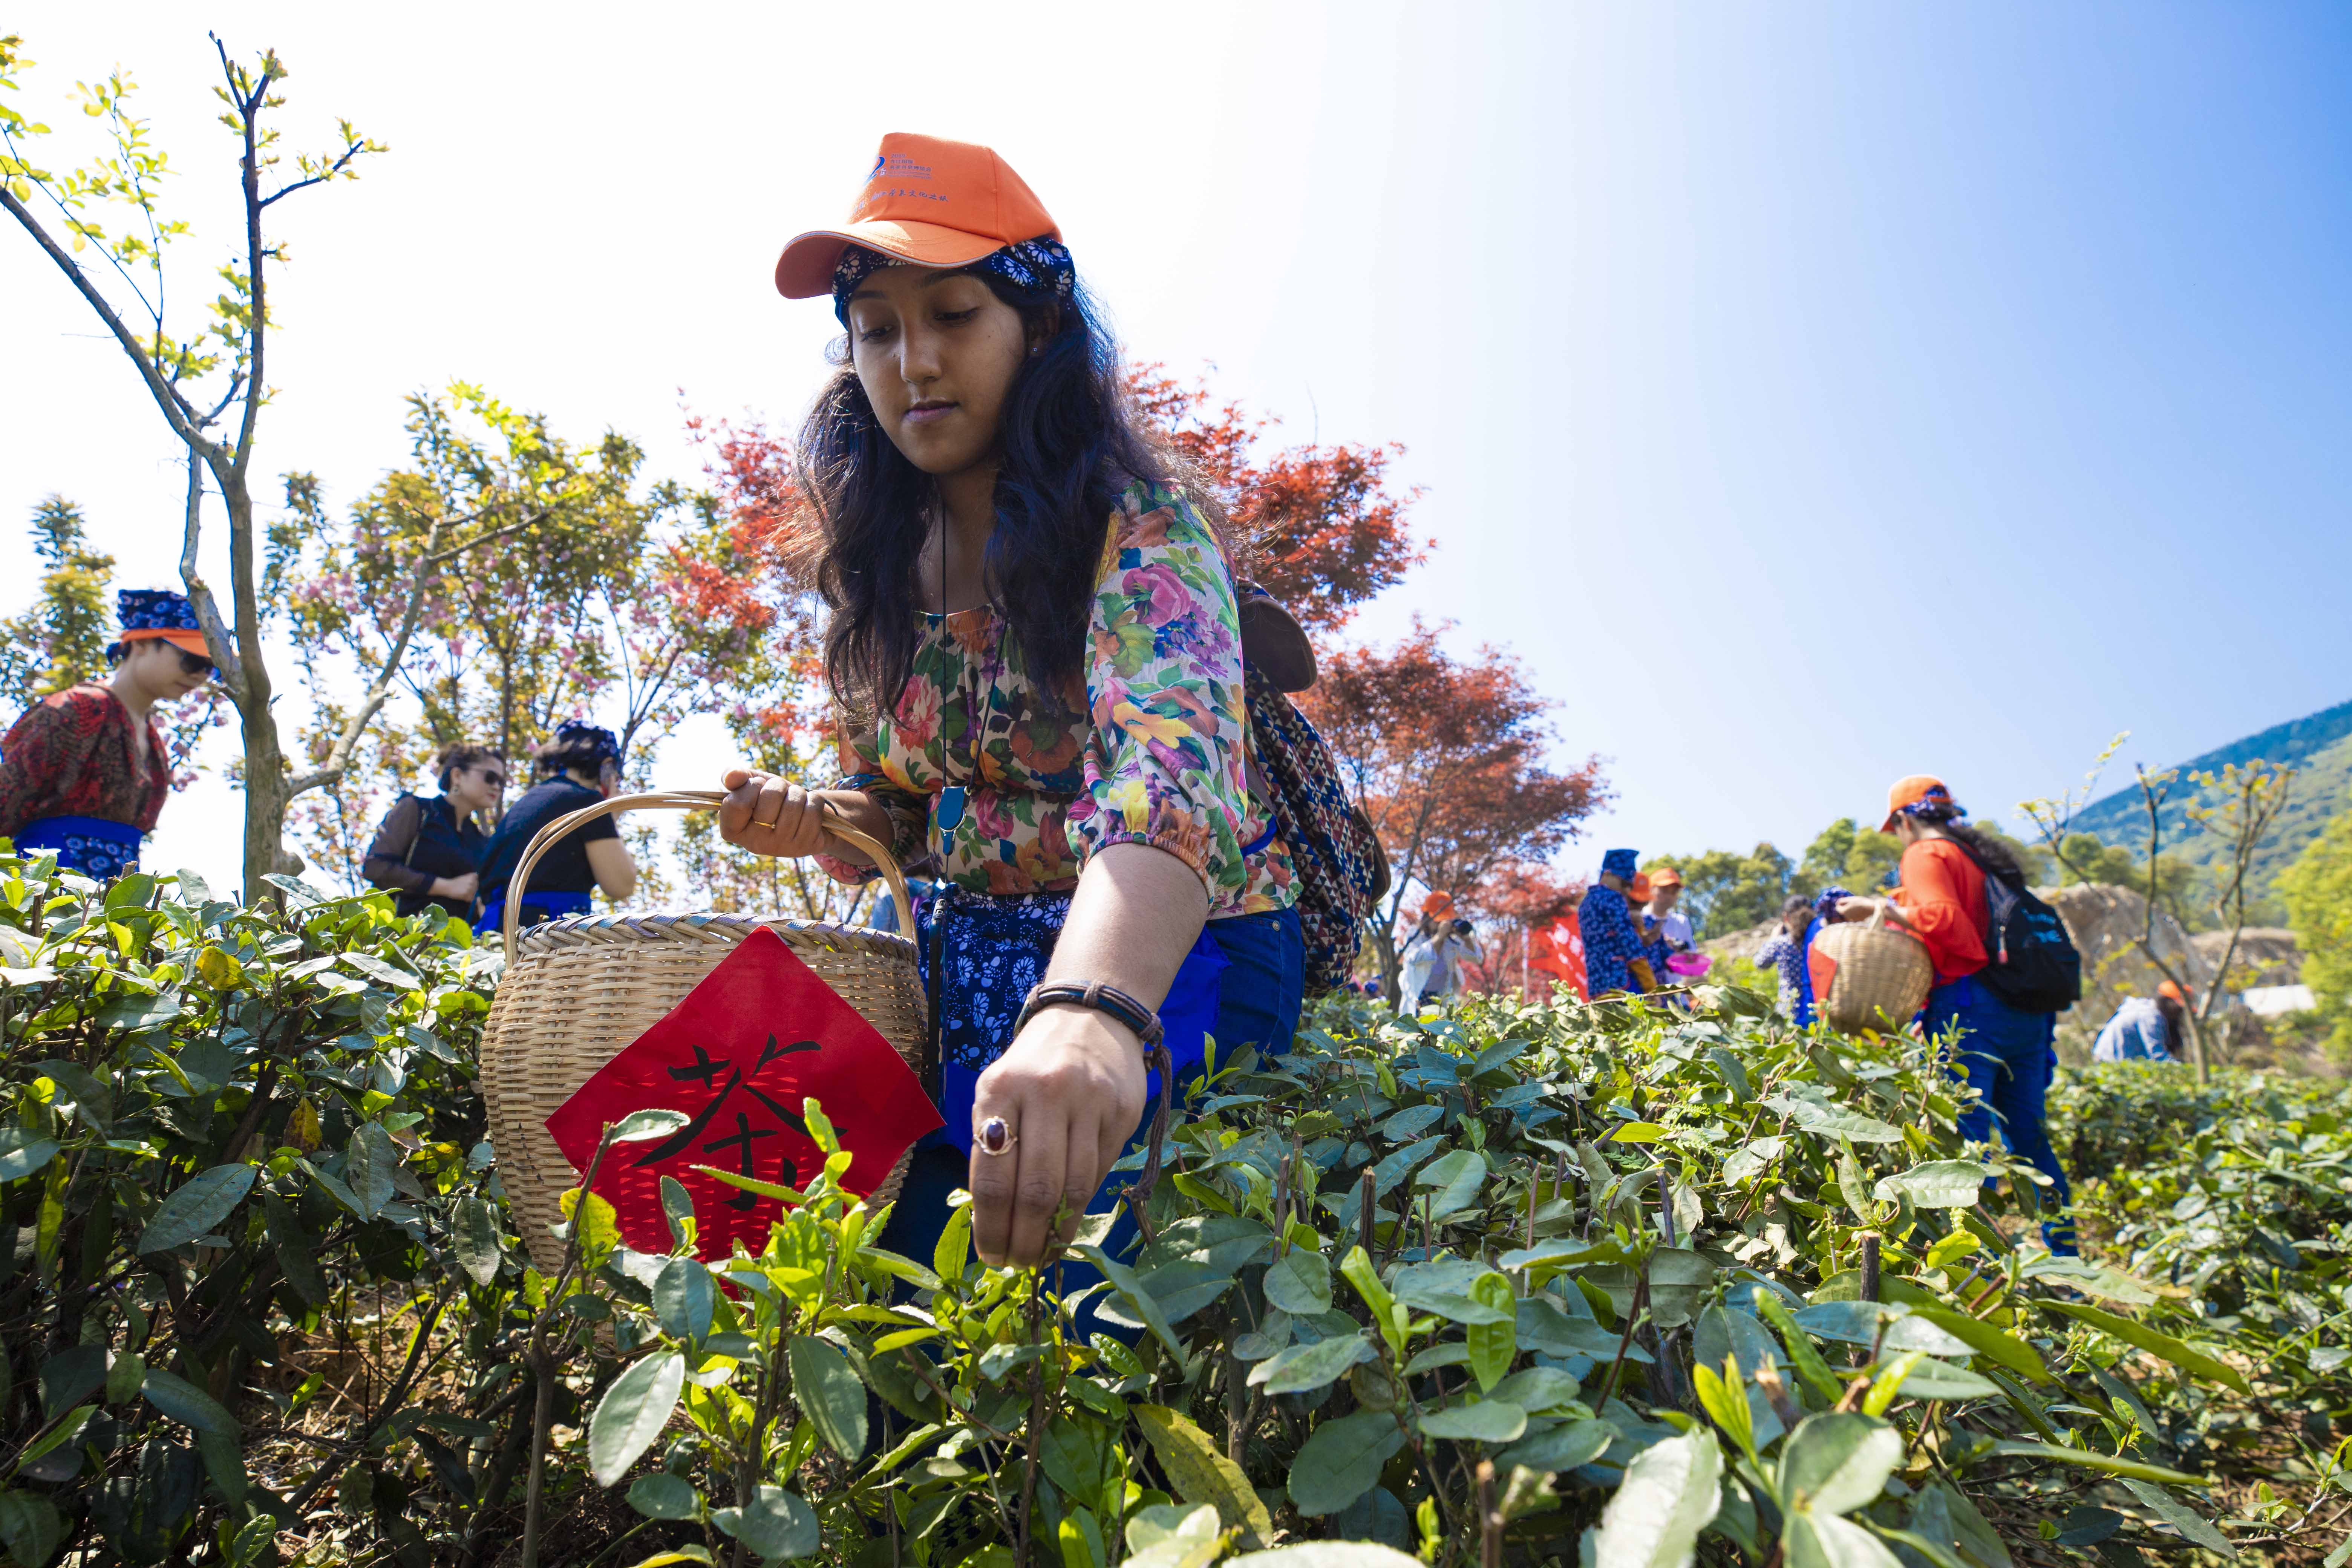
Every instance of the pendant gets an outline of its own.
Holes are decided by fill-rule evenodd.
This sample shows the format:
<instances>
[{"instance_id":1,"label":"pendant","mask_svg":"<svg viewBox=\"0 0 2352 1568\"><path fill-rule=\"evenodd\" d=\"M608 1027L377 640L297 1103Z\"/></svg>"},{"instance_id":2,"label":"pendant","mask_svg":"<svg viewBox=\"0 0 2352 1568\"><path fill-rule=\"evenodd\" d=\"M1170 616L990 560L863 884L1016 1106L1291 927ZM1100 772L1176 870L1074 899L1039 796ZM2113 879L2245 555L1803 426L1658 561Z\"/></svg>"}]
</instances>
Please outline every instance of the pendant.
<instances>
[{"instance_id":1,"label":"pendant","mask_svg":"<svg viewBox=\"0 0 2352 1568\"><path fill-rule=\"evenodd\" d=\"M948 785L940 792L934 808L934 819L939 832L943 839L953 832L962 820L965 813L965 788L961 785Z\"/></svg>"}]
</instances>

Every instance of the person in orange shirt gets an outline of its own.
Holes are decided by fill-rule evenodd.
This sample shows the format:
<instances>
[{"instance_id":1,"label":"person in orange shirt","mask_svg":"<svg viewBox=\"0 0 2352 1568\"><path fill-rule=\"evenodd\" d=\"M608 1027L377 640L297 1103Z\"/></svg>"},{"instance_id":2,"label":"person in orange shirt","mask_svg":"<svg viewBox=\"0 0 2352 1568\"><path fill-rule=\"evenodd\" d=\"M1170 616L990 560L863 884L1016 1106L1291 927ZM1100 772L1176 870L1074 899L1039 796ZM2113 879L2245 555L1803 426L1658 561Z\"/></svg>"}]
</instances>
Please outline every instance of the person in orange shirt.
<instances>
[{"instance_id":1,"label":"person in orange shirt","mask_svg":"<svg viewBox=\"0 0 2352 1568\"><path fill-rule=\"evenodd\" d=\"M1898 889L1892 900L1849 897L1838 905L1842 919L1867 919L1883 907L1925 944L1931 961L1935 980L1923 1017L1929 1039L1948 1039L1954 1067L1981 1096L1958 1121L1963 1138L1988 1142L1996 1117L2005 1144L2052 1180L2042 1207L2063 1214L2071 1202L2071 1186L2046 1131L2046 1096L2056 1065L2053 1014L2026 1013L2011 1007L1973 979L1989 963L1986 872L2022 880L2022 873L2007 848L1962 821L1966 815L1941 779L1912 774L1891 787L1884 830L1903 840ZM2072 1224L2062 1217L2042 1226L2053 1251L2070 1256L2075 1252Z\"/></svg>"}]
</instances>

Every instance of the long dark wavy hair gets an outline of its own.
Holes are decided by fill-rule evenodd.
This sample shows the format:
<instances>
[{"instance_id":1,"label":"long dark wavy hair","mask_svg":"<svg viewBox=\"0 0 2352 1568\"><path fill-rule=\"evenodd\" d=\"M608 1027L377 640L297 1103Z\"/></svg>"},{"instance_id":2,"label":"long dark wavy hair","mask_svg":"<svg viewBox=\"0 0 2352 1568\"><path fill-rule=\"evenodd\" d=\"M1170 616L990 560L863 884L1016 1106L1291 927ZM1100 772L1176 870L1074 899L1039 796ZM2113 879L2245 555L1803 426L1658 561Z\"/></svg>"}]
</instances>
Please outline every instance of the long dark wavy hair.
<instances>
[{"instance_id":1,"label":"long dark wavy hair","mask_svg":"<svg viewBox=\"0 0 2352 1568\"><path fill-rule=\"evenodd\" d=\"M1925 805L1912 813L1922 822L1928 823L1972 850L1982 867L2002 879L2021 882L2027 879L2025 870L2009 848L1999 840L1960 820L1958 806Z\"/></svg>"},{"instance_id":2,"label":"long dark wavy hair","mask_svg":"<svg viewBox=\"0 0 2352 1568\"><path fill-rule=\"evenodd\" d=\"M1108 514L1134 480L1181 481L1184 468L1140 421L1126 394L1117 346L1083 286L1063 301L977 269L972 274L1020 313L1034 351L1017 370L1001 415L995 526L984 559L990 603L1019 642L1031 672L1049 690L1062 689L1083 667L1087 613ZM916 574L935 493L933 481L901 455L879 425L856 372L845 335L828 353L837 369L803 424L798 447L821 527L802 551L801 565L831 611L824 648L826 674L835 700L856 713L891 707L908 677L917 639Z\"/></svg>"}]
</instances>

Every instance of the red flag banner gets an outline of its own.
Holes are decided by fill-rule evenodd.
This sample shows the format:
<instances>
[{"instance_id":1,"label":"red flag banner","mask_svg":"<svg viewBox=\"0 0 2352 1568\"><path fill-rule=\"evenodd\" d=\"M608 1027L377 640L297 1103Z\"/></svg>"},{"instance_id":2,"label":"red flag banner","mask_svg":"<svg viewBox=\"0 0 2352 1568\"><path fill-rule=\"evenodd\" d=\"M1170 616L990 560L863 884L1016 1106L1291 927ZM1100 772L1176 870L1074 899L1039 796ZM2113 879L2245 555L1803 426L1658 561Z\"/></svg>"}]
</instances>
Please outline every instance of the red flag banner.
<instances>
[{"instance_id":1,"label":"red flag banner","mask_svg":"<svg viewBox=\"0 0 2352 1568\"><path fill-rule=\"evenodd\" d=\"M664 1174L679 1181L695 1201L698 1251L707 1261L726 1258L739 1238L754 1253L763 1246L778 1204L696 1172L709 1165L782 1185L803 1186L822 1169L824 1157L802 1120L803 1101L815 1097L852 1159L842 1184L861 1195L871 1194L915 1141L944 1123L916 1077L884 1037L764 926L743 941L670 1012L604 1066L547 1119L546 1125L576 1172L587 1168L605 1124L642 1109L671 1108L690 1118L683 1128L663 1139L613 1146L594 1189L615 1207L621 1237L634 1249L665 1253L671 1245L658 1190Z\"/></svg>"},{"instance_id":2,"label":"red flag banner","mask_svg":"<svg viewBox=\"0 0 2352 1568\"><path fill-rule=\"evenodd\" d=\"M1531 967L1566 982L1580 999L1587 999L1588 989L1584 962L1584 949L1576 914L1572 911L1535 931L1530 958Z\"/></svg>"}]
</instances>

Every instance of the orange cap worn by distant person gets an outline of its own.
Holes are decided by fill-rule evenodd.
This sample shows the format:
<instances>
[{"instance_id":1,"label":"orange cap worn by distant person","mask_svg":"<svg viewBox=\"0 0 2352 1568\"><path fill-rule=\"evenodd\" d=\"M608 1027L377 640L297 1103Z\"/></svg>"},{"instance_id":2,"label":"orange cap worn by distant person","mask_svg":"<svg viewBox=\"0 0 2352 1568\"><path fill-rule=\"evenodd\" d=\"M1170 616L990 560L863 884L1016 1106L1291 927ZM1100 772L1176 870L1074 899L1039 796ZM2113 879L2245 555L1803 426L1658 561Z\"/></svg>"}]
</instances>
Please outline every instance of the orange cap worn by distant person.
<instances>
[{"instance_id":1,"label":"orange cap worn by distant person","mask_svg":"<svg viewBox=\"0 0 2352 1568\"><path fill-rule=\"evenodd\" d=\"M775 268L775 287L788 299L814 298L828 294L844 251L853 243L927 268L959 268L975 262L1005 246L1037 238L1060 239L1058 228L1035 195L996 153L985 146L894 132L884 136L870 172L844 226L802 233L785 247Z\"/></svg>"},{"instance_id":2,"label":"orange cap worn by distant person","mask_svg":"<svg viewBox=\"0 0 2352 1568\"><path fill-rule=\"evenodd\" d=\"M1449 893L1441 890L1431 893L1420 906L1420 913L1423 917L1442 919L1451 915L1454 910L1454 902Z\"/></svg>"},{"instance_id":3,"label":"orange cap worn by distant person","mask_svg":"<svg viewBox=\"0 0 2352 1568\"><path fill-rule=\"evenodd\" d=\"M2181 988L2176 982L2168 979L2160 983L2158 991L2158 996L2171 1000L2185 1006L2188 1000Z\"/></svg>"},{"instance_id":4,"label":"orange cap worn by distant person","mask_svg":"<svg viewBox=\"0 0 2352 1568\"><path fill-rule=\"evenodd\" d=\"M1906 808L1929 803L1958 807L1943 781L1932 775L1908 775L1896 783L1889 789L1887 816L1879 831L1890 834Z\"/></svg>"},{"instance_id":5,"label":"orange cap worn by distant person","mask_svg":"<svg viewBox=\"0 0 2352 1568\"><path fill-rule=\"evenodd\" d=\"M1675 868L1669 866L1662 868L1650 878L1652 888L1662 890L1668 888L1680 888L1684 886L1683 879Z\"/></svg>"},{"instance_id":6,"label":"orange cap worn by distant person","mask_svg":"<svg viewBox=\"0 0 2352 1568\"><path fill-rule=\"evenodd\" d=\"M1646 904L1654 895L1654 885L1650 877L1644 873L1637 873L1632 881L1627 891L1627 899L1633 904Z\"/></svg>"}]
</instances>

